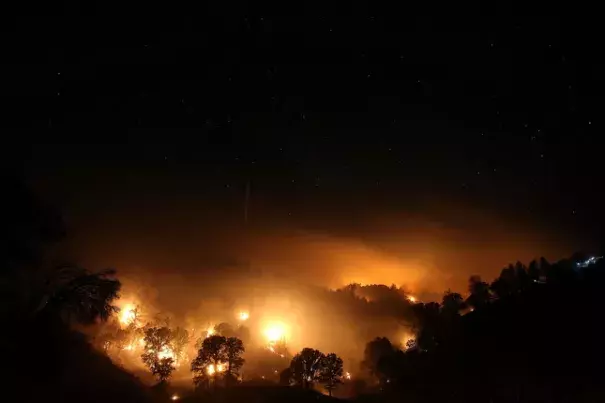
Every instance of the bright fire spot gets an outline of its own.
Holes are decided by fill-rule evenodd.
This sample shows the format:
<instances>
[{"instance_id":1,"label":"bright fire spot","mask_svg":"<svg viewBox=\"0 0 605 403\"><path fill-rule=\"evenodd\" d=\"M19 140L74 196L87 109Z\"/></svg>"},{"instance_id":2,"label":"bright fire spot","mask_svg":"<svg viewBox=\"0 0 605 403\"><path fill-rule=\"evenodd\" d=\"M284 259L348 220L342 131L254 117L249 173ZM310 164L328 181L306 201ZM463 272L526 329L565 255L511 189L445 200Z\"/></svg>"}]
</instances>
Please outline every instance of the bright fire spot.
<instances>
[{"instance_id":1,"label":"bright fire spot","mask_svg":"<svg viewBox=\"0 0 605 403\"><path fill-rule=\"evenodd\" d=\"M167 346L163 346L160 350L157 355L158 359L171 358L176 362L176 358L177 358L174 352L171 348Z\"/></svg>"},{"instance_id":2,"label":"bright fire spot","mask_svg":"<svg viewBox=\"0 0 605 403\"><path fill-rule=\"evenodd\" d=\"M402 338L401 342L402 346L402 349L405 351L408 347L407 343L410 341L415 339L415 336L411 334L407 334L407 332Z\"/></svg>"},{"instance_id":3,"label":"bright fire spot","mask_svg":"<svg viewBox=\"0 0 605 403\"><path fill-rule=\"evenodd\" d=\"M265 328L264 332L263 332L269 343L274 343L285 339L287 334L287 330L284 324L280 323L273 323Z\"/></svg>"},{"instance_id":4,"label":"bright fire spot","mask_svg":"<svg viewBox=\"0 0 605 403\"><path fill-rule=\"evenodd\" d=\"M408 300L413 303L417 302L417 299L413 296L408 296Z\"/></svg>"},{"instance_id":5,"label":"bright fire spot","mask_svg":"<svg viewBox=\"0 0 605 403\"><path fill-rule=\"evenodd\" d=\"M206 371L208 375L213 375L218 372L219 373L221 373L225 371L225 364L220 363L215 367L214 363L207 366Z\"/></svg>"},{"instance_id":6,"label":"bright fire spot","mask_svg":"<svg viewBox=\"0 0 605 403\"><path fill-rule=\"evenodd\" d=\"M179 396L175 394L171 396L171 400L175 401L179 399Z\"/></svg>"},{"instance_id":7,"label":"bright fire spot","mask_svg":"<svg viewBox=\"0 0 605 403\"><path fill-rule=\"evenodd\" d=\"M238 316L241 321L245 321L249 319L249 313L245 311L241 311Z\"/></svg>"},{"instance_id":8,"label":"bright fire spot","mask_svg":"<svg viewBox=\"0 0 605 403\"><path fill-rule=\"evenodd\" d=\"M348 380L352 379L351 378L351 376L350 372L346 372L345 374L345 378Z\"/></svg>"},{"instance_id":9,"label":"bright fire spot","mask_svg":"<svg viewBox=\"0 0 605 403\"><path fill-rule=\"evenodd\" d=\"M132 305L133 304L128 304L121 309L120 313L119 320L122 325L127 326L134 322L137 318L136 317L136 306Z\"/></svg>"},{"instance_id":10,"label":"bright fire spot","mask_svg":"<svg viewBox=\"0 0 605 403\"><path fill-rule=\"evenodd\" d=\"M214 326L210 326L207 330L207 336L209 337L215 334L215 330Z\"/></svg>"}]
</instances>

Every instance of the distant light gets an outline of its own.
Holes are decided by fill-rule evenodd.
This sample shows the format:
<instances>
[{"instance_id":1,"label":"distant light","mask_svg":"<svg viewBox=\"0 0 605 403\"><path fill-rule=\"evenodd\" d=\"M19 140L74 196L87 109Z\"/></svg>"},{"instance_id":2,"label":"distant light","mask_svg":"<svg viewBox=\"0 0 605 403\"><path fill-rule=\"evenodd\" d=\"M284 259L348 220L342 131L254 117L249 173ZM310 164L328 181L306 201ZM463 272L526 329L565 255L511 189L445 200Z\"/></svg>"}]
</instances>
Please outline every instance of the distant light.
<instances>
[{"instance_id":1,"label":"distant light","mask_svg":"<svg viewBox=\"0 0 605 403\"><path fill-rule=\"evenodd\" d=\"M179 399L179 396L175 394L171 396L171 400L175 401Z\"/></svg>"}]
</instances>

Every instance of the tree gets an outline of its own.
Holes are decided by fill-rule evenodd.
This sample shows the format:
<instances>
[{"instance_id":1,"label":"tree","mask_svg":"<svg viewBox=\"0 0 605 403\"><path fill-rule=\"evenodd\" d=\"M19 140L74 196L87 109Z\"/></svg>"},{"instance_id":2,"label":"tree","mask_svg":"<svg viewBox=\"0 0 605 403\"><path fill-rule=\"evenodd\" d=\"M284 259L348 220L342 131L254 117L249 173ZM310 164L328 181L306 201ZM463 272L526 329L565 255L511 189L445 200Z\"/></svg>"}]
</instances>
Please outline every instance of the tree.
<instances>
[{"instance_id":1,"label":"tree","mask_svg":"<svg viewBox=\"0 0 605 403\"><path fill-rule=\"evenodd\" d=\"M536 260L532 260L529 265L527 269L527 271L529 278L533 281L539 281L541 276L541 272L537 261Z\"/></svg>"},{"instance_id":2,"label":"tree","mask_svg":"<svg viewBox=\"0 0 605 403\"><path fill-rule=\"evenodd\" d=\"M312 384L320 379L322 363L324 356L320 351L310 348L304 348L301 352L295 355L291 361L290 368L294 382L304 388L309 388Z\"/></svg>"},{"instance_id":3,"label":"tree","mask_svg":"<svg viewBox=\"0 0 605 403\"><path fill-rule=\"evenodd\" d=\"M172 349L177 359L181 360L185 358L185 349L189 342L189 335L187 330L178 326L172 333L172 338L171 343Z\"/></svg>"},{"instance_id":4,"label":"tree","mask_svg":"<svg viewBox=\"0 0 605 403\"><path fill-rule=\"evenodd\" d=\"M172 338L172 333L170 329L166 327L151 327L145 330L145 340L144 352L141 357L146 366L150 369L151 373L159 378L160 381L166 381L175 369L174 365L175 361L173 357L169 355Z\"/></svg>"},{"instance_id":5,"label":"tree","mask_svg":"<svg viewBox=\"0 0 605 403\"><path fill-rule=\"evenodd\" d=\"M370 374L376 377L380 380L384 377L380 370L379 365L380 361L389 356L393 355L396 349L393 346L388 338L384 337L378 337L367 343L364 352L364 359L362 362L362 366L368 370Z\"/></svg>"},{"instance_id":6,"label":"tree","mask_svg":"<svg viewBox=\"0 0 605 403\"><path fill-rule=\"evenodd\" d=\"M217 386L217 381L219 376L222 371L220 369L227 360L227 354L225 346L226 342L226 337L219 335L213 335L204 339L196 357L191 364L191 370L194 375L194 383L197 385L204 384L208 384L211 379L215 387Z\"/></svg>"},{"instance_id":7,"label":"tree","mask_svg":"<svg viewBox=\"0 0 605 403\"><path fill-rule=\"evenodd\" d=\"M480 276L474 275L469 278L469 291L470 295L467 300L470 305L475 308L480 308L486 305L491 300L491 296L489 287L488 283L482 281Z\"/></svg>"},{"instance_id":8,"label":"tree","mask_svg":"<svg viewBox=\"0 0 605 403\"><path fill-rule=\"evenodd\" d=\"M285 386L290 386L292 381L293 375L291 370L290 367L283 369L279 374L279 384Z\"/></svg>"},{"instance_id":9,"label":"tree","mask_svg":"<svg viewBox=\"0 0 605 403\"><path fill-rule=\"evenodd\" d=\"M165 357L158 360L156 364L151 368L152 375L158 376L159 382L164 382L168 380L175 369L174 363L174 359L171 357Z\"/></svg>"},{"instance_id":10,"label":"tree","mask_svg":"<svg viewBox=\"0 0 605 403\"><path fill-rule=\"evenodd\" d=\"M70 266L56 268L47 279L45 288L40 297L35 312L39 313L46 310L55 312L67 321L73 320L82 324L92 324L98 319L105 321L114 313L118 312L118 308L112 304L118 297L121 286L120 282L115 278L115 270L109 269L95 273L88 272L85 268Z\"/></svg>"},{"instance_id":11,"label":"tree","mask_svg":"<svg viewBox=\"0 0 605 403\"><path fill-rule=\"evenodd\" d=\"M328 390L330 396L332 396L332 390L342 383L343 367L343 360L334 353L330 353L323 358L321 365L320 382L324 384L325 389Z\"/></svg>"},{"instance_id":12,"label":"tree","mask_svg":"<svg viewBox=\"0 0 605 403\"><path fill-rule=\"evenodd\" d=\"M227 367L225 375L227 380L227 383L230 384L238 378L240 369L243 365L245 361L241 356L245 351L243 343L241 340L235 337L230 337L226 339L224 346L227 364Z\"/></svg>"},{"instance_id":13,"label":"tree","mask_svg":"<svg viewBox=\"0 0 605 403\"><path fill-rule=\"evenodd\" d=\"M464 300L461 295L461 294L447 290L444 295L442 301L442 306L441 310L446 316L450 317L459 315L459 311L463 308L464 304Z\"/></svg>"}]
</instances>

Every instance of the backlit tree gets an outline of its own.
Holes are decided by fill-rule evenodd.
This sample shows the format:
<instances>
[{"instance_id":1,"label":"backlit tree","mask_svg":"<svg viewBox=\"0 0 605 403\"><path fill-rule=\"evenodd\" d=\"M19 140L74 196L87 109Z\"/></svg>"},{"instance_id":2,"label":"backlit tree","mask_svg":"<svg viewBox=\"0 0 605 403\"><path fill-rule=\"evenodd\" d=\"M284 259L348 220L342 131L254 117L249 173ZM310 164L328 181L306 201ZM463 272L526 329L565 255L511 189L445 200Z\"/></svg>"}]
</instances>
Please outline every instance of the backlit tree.
<instances>
[{"instance_id":1,"label":"backlit tree","mask_svg":"<svg viewBox=\"0 0 605 403\"><path fill-rule=\"evenodd\" d=\"M295 355L292 360L290 366L292 377L295 383L305 388L310 388L314 382L316 382L320 380L321 369L324 356L320 351L310 348L304 348L301 352Z\"/></svg>"},{"instance_id":2,"label":"backlit tree","mask_svg":"<svg viewBox=\"0 0 605 403\"><path fill-rule=\"evenodd\" d=\"M164 381L168 379L175 368L174 363L175 363L174 354L171 354L170 344L172 340L172 333L170 329L166 327L151 327L145 330L145 334L144 341L145 341L144 352L141 356L142 360L154 375L158 377L160 381Z\"/></svg>"},{"instance_id":3,"label":"backlit tree","mask_svg":"<svg viewBox=\"0 0 605 403\"><path fill-rule=\"evenodd\" d=\"M332 396L332 390L342 383L343 367L343 360L334 353L326 354L321 363L320 378L320 382L324 384L325 389L328 390L330 396Z\"/></svg>"}]
</instances>

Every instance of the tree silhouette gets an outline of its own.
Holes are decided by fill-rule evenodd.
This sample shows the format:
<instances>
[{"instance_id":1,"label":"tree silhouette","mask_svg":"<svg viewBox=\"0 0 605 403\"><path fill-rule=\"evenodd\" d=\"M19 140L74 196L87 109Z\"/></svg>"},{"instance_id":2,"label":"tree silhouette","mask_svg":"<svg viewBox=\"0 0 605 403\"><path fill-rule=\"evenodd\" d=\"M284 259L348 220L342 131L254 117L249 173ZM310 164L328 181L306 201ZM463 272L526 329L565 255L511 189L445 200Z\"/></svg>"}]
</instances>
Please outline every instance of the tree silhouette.
<instances>
[{"instance_id":1,"label":"tree silhouette","mask_svg":"<svg viewBox=\"0 0 605 403\"><path fill-rule=\"evenodd\" d=\"M379 363L386 357L393 355L396 349L393 346L388 338L384 337L378 337L367 343L364 352L364 359L362 362L362 367L368 370L370 374L382 381L385 379L384 374L380 371Z\"/></svg>"},{"instance_id":2,"label":"tree silhouette","mask_svg":"<svg viewBox=\"0 0 605 403\"><path fill-rule=\"evenodd\" d=\"M464 305L464 300L460 294L452 291L448 289L444 294L442 301L442 306L441 311L448 317L457 316Z\"/></svg>"},{"instance_id":3,"label":"tree silhouette","mask_svg":"<svg viewBox=\"0 0 605 403\"><path fill-rule=\"evenodd\" d=\"M241 340L235 337L230 337L225 340L224 347L225 351L227 366L225 374L228 386L238 379L240 369L243 365L245 361L242 357L242 355L245 351L243 343Z\"/></svg>"},{"instance_id":4,"label":"tree silhouette","mask_svg":"<svg viewBox=\"0 0 605 403\"><path fill-rule=\"evenodd\" d=\"M439 342L442 333L441 306L435 302L415 304L412 308L414 315L414 330L417 335L416 339L416 343L419 349L425 351L430 351L434 349Z\"/></svg>"},{"instance_id":5,"label":"tree silhouette","mask_svg":"<svg viewBox=\"0 0 605 403\"><path fill-rule=\"evenodd\" d=\"M171 357L165 357L158 360L156 364L151 367L151 371L153 375L157 376L160 382L164 382L168 380L175 369L174 363L174 359Z\"/></svg>"},{"instance_id":6,"label":"tree silhouette","mask_svg":"<svg viewBox=\"0 0 605 403\"><path fill-rule=\"evenodd\" d=\"M47 279L45 290L40 299L36 312L47 310L53 311L69 322L73 320L83 324L92 324L98 319L105 321L114 313L118 311L117 307L112 304L118 297L121 284L115 277L115 270L110 269L95 273L91 273L81 267L65 266L54 270L51 276Z\"/></svg>"},{"instance_id":7,"label":"tree silhouette","mask_svg":"<svg viewBox=\"0 0 605 403\"><path fill-rule=\"evenodd\" d=\"M311 387L314 382L319 381L322 367L322 361L324 356L320 351L310 348L304 348L301 352L295 355L292 360L290 365L290 369L294 382L306 389Z\"/></svg>"},{"instance_id":8,"label":"tree silhouette","mask_svg":"<svg viewBox=\"0 0 605 403\"><path fill-rule=\"evenodd\" d=\"M153 375L157 375L161 382L169 378L174 368L174 358L162 356L162 353L167 351L170 347L172 339L172 333L170 329L166 327L151 327L145 330L145 340L144 352L141 357L146 366L149 368Z\"/></svg>"},{"instance_id":9,"label":"tree silhouette","mask_svg":"<svg viewBox=\"0 0 605 403\"><path fill-rule=\"evenodd\" d=\"M343 367L343 360L334 353L330 353L323 357L321 364L320 377L320 382L324 384L325 389L328 390L330 396L332 396L332 390L342 383Z\"/></svg>"},{"instance_id":10,"label":"tree silhouette","mask_svg":"<svg viewBox=\"0 0 605 403\"><path fill-rule=\"evenodd\" d=\"M290 386L293 378L293 375L291 370L290 367L283 369L279 374L279 384L285 386Z\"/></svg>"},{"instance_id":11,"label":"tree silhouette","mask_svg":"<svg viewBox=\"0 0 605 403\"><path fill-rule=\"evenodd\" d=\"M474 275L469 278L469 292L470 294L467 301L472 307L476 308L480 308L485 306L491 299L489 284L481 280L481 276Z\"/></svg>"},{"instance_id":12,"label":"tree silhouette","mask_svg":"<svg viewBox=\"0 0 605 403\"><path fill-rule=\"evenodd\" d=\"M185 328L178 327L172 331L172 336L171 343L172 349L177 359L182 360L185 355L185 350L190 340L188 331Z\"/></svg>"},{"instance_id":13,"label":"tree silhouette","mask_svg":"<svg viewBox=\"0 0 605 403\"><path fill-rule=\"evenodd\" d=\"M220 373L219 368L227 362L227 352L225 347L227 339L223 336L219 335L213 335L204 339L196 357L191 364L191 370L194 375L194 381L195 385L208 384L211 379L216 389Z\"/></svg>"}]
</instances>

